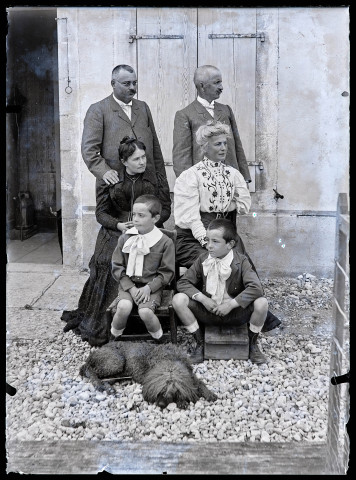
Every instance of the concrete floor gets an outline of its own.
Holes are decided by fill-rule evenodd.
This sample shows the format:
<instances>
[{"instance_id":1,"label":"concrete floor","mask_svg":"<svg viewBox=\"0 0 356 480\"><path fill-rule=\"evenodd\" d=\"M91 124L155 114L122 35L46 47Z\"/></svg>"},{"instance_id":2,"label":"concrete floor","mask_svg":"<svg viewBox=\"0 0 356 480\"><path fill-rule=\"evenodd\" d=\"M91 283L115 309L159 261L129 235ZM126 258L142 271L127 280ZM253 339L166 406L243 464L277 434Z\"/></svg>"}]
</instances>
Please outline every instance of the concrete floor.
<instances>
[{"instance_id":1,"label":"concrete floor","mask_svg":"<svg viewBox=\"0 0 356 480\"><path fill-rule=\"evenodd\" d=\"M57 232L41 232L23 241L19 240L9 240L7 244L7 259L8 263L23 263L46 264L51 264L62 265L62 257L58 240Z\"/></svg>"}]
</instances>

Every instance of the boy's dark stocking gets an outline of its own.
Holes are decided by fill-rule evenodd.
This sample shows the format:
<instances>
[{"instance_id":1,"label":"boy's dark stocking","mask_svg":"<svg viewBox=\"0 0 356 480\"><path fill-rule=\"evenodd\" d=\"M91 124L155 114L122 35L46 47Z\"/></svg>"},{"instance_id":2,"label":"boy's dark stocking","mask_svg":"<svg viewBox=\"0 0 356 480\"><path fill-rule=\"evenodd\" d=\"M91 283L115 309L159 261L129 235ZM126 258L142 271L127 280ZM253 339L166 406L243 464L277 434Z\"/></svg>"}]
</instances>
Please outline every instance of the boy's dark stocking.
<instances>
[{"instance_id":1,"label":"boy's dark stocking","mask_svg":"<svg viewBox=\"0 0 356 480\"><path fill-rule=\"evenodd\" d=\"M191 354L190 357L191 363L195 364L204 362L204 338L202 332L200 328L198 328L194 333L193 331L193 335L196 341L196 346L194 350Z\"/></svg>"},{"instance_id":2,"label":"boy's dark stocking","mask_svg":"<svg viewBox=\"0 0 356 480\"><path fill-rule=\"evenodd\" d=\"M257 340L259 335L259 333L252 332L249 328L248 330L249 340L249 359L250 359L252 363L258 364L267 363L267 359L260 350L257 344Z\"/></svg>"}]
</instances>

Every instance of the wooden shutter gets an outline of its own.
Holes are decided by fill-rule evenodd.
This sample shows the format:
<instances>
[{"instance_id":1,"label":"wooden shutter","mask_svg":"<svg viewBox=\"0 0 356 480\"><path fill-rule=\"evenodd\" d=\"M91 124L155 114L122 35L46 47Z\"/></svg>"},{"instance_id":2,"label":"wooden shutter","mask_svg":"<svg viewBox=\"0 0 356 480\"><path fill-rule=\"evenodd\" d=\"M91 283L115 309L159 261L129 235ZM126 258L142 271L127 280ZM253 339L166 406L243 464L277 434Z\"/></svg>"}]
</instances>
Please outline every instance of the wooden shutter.
<instances>
[{"instance_id":1,"label":"wooden shutter","mask_svg":"<svg viewBox=\"0 0 356 480\"><path fill-rule=\"evenodd\" d=\"M183 108L195 99L195 87L193 83L193 75L196 68L197 50L197 26L196 9L184 8L137 8L137 30L136 37L131 40L137 44L138 98L146 101L151 110L166 165L167 177L172 191L174 185L175 177L172 166L172 154L174 118L176 111Z\"/></svg>"},{"instance_id":2,"label":"wooden shutter","mask_svg":"<svg viewBox=\"0 0 356 480\"><path fill-rule=\"evenodd\" d=\"M242 143L250 169L251 177L253 181L250 187L250 191L254 191L255 165L255 107L256 85L256 42L263 41L263 37L258 36L256 32L256 9L245 8L234 9L224 8L220 9L200 8L198 12L198 65L211 64L221 70L224 90L219 100L222 103L230 105L235 115L236 120Z\"/></svg>"}]
</instances>

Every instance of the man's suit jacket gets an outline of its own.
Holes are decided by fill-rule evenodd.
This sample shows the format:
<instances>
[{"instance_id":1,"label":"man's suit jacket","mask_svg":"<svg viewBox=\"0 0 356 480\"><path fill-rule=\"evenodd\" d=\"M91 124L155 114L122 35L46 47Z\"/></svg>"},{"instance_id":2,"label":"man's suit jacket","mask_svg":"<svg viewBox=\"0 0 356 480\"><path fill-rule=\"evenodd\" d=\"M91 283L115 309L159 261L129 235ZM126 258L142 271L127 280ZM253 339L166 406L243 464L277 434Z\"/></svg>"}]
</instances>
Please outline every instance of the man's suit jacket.
<instances>
[{"instance_id":1,"label":"man's suit jacket","mask_svg":"<svg viewBox=\"0 0 356 480\"><path fill-rule=\"evenodd\" d=\"M90 106L85 117L81 148L83 158L88 168L98 179L102 179L105 172L111 169L119 170L122 165L117 154L121 139L126 136L135 137L144 143L146 147L147 167L154 172L158 171L166 178L166 173L162 154L149 107L145 102L134 99L132 101L131 122L118 103L114 99L112 94L110 96Z\"/></svg>"},{"instance_id":2,"label":"man's suit jacket","mask_svg":"<svg viewBox=\"0 0 356 480\"><path fill-rule=\"evenodd\" d=\"M199 146L196 142L195 134L199 127L205 124L213 118L203 106L196 100L184 108L176 113L174 122L173 139L173 168L177 177L185 170L202 160L203 155ZM232 137L228 139L228 147L226 159L226 164L234 167L240 171L246 181L251 181L250 175L244 151L242 146L237 127L235 118L230 106L215 102L214 107L214 120L226 123L231 129Z\"/></svg>"},{"instance_id":3,"label":"man's suit jacket","mask_svg":"<svg viewBox=\"0 0 356 480\"><path fill-rule=\"evenodd\" d=\"M239 253L233 248L233 260L230 266L232 270L230 276L226 281L226 289L229 296L235 299L242 308L246 308L251 302L264 295L261 283L256 273L252 268L250 263L245 255ZM212 296L206 292L206 285L207 277L204 275L202 263L210 254L207 252L200 255L191 266L177 282L177 291L187 294L190 299L196 293L201 292L210 298Z\"/></svg>"}]
</instances>

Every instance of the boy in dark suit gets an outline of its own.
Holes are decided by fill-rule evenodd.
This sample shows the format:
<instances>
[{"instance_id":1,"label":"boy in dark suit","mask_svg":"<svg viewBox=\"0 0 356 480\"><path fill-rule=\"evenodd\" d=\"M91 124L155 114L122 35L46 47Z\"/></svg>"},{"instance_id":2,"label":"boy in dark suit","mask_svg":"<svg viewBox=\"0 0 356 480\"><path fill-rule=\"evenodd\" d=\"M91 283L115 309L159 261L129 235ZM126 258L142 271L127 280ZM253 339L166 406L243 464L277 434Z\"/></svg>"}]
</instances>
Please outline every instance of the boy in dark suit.
<instances>
[{"instance_id":1,"label":"boy in dark suit","mask_svg":"<svg viewBox=\"0 0 356 480\"><path fill-rule=\"evenodd\" d=\"M156 308L161 302L163 288L171 282L174 276L175 268L175 248L172 240L155 226L160 217L161 209L161 202L153 195L143 195L137 198L133 206L133 212L132 219L134 226L121 235L112 257L112 274L119 284L117 308L111 326L111 340L118 340L125 328L134 303L138 306L138 312L148 331L157 343L161 343L163 333L161 325L155 313Z\"/></svg>"},{"instance_id":2,"label":"boy in dark suit","mask_svg":"<svg viewBox=\"0 0 356 480\"><path fill-rule=\"evenodd\" d=\"M177 282L178 293L173 297L173 306L178 316L188 331L194 335L197 343L196 348L191 357L192 363L201 363L203 359L203 337L198 321L208 325L242 325L249 322L249 359L256 364L266 363L267 359L258 348L257 339L266 319L268 308L268 301L263 295L263 290L259 279L246 257L233 249L235 242L235 227L229 220L222 218L211 221L207 229L207 252L200 255L193 264Z\"/></svg>"}]
</instances>

